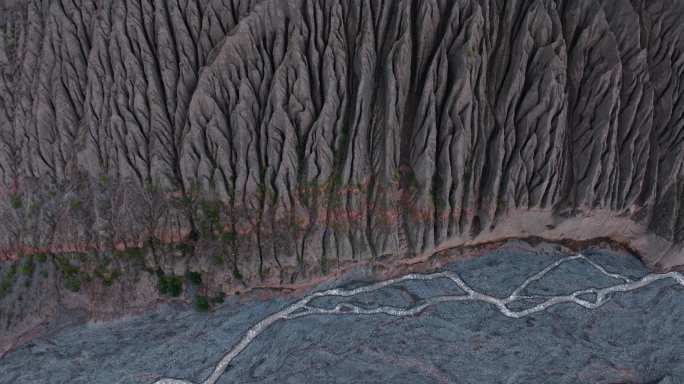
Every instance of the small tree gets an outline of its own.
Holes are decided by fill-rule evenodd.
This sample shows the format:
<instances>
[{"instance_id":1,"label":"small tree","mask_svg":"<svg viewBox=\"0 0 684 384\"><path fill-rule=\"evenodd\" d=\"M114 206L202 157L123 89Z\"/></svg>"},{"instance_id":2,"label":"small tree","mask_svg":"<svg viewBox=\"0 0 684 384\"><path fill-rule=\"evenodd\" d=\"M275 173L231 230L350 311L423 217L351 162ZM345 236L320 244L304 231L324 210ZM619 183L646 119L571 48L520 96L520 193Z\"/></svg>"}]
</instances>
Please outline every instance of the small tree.
<instances>
[{"instance_id":1,"label":"small tree","mask_svg":"<svg viewBox=\"0 0 684 384\"><path fill-rule=\"evenodd\" d=\"M193 272L187 272L187 278L193 285L198 286L202 284L202 275L198 272L191 271Z\"/></svg>"},{"instance_id":2,"label":"small tree","mask_svg":"<svg viewBox=\"0 0 684 384\"><path fill-rule=\"evenodd\" d=\"M183 282L181 278L176 276L165 276L159 272L159 286L159 292L163 295L174 297L177 297L181 295L183 291Z\"/></svg>"},{"instance_id":3,"label":"small tree","mask_svg":"<svg viewBox=\"0 0 684 384\"><path fill-rule=\"evenodd\" d=\"M35 269L35 264L34 257L30 255L25 258L24 262L21 267L21 270L22 274L28 278L32 277L34 273Z\"/></svg>"},{"instance_id":4,"label":"small tree","mask_svg":"<svg viewBox=\"0 0 684 384\"><path fill-rule=\"evenodd\" d=\"M200 295L196 295L195 300L195 306L198 311L202 312L206 312L208 311L210 306L208 298L205 296Z\"/></svg>"}]
</instances>

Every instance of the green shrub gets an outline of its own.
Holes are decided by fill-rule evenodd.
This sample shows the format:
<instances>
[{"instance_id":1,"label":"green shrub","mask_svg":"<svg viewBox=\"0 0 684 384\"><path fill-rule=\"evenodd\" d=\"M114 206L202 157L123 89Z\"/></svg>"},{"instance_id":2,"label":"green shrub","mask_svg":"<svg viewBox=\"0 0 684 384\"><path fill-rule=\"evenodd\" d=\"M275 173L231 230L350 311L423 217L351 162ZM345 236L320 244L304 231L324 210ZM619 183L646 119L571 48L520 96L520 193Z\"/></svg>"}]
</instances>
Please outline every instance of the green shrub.
<instances>
[{"instance_id":1,"label":"green shrub","mask_svg":"<svg viewBox=\"0 0 684 384\"><path fill-rule=\"evenodd\" d=\"M214 304L220 304L224 303L225 299L223 294L216 294L218 295L211 299Z\"/></svg>"},{"instance_id":2,"label":"green shrub","mask_svg":"<svg viewBox=\"0 0 684 384\"><path fill-rule=\"evenodd\" d=\"M73 292L79 292L81 284L80 278L81 273L78 267L73 265L63 256L56 256L54 260L57 268L61 272L64 277L64 284L66 289Z\"/></svg>"},{"instance_id":3,"label":"green shrub","mask_svg":"<svg viewBox=\"0 0 684 384\"><path fill-rule=\"evenodd\" d=\"M16 279L17 271L17 267L14 263L8 270L5 274L0 281L0 298L4 297L7 294L11 291Z\"/></svg>"},{"instance_id":4,"label":"green shrub","mask_svg":"<svg viewBox=\"0 0 684 384\"><path fill-rule=\"evenodd\" d=\"M201 201L200 206L204 217L209 223L214 224L218 224L220 216L220 211L221 203L217 201Z\"/></svg>"},{"instance_id":5,"label":"green shrub","mask_svg":"<svg viewBox=\"0 0 684 384\"><path fill-rule=\"evenodd\" d=\"M10 51L16 48L17 44L17 37L16 32L14 27L8 27L6 31L5 30L7 45L7 49Z\"/></svg>"},{"instance_id":6,"label":"green shrub","mask_svg":"<svg viewBox=\"0 0 684 384\"><path fill-rule=\"evenodd\" d=\"M193 202L194 202L192 198L189 196L185 195L183 196L177 200L180 205L185 208L188 209L192 208Z\"/></svg>"},{"instance_id":7,"label":"green shrub","mask_svg":"<svg viewBox=\"0 0 684 384\"><path fill-rule=\"evenodd\" d=\"M58 256L54 258L57 269L66 277L77 275L79 272L79 268L73 265L63 256Z\"/></svg>"},{"instance_id":8,"label":"green shrub","mask_svg":"<svg viewBox=\"0 0 684 384\"><path fill-rule=\"evenodd\" d=\"M21 197L18 193L12 193L10 196L10 203L12 208L16 210L20 209L23 205Z\"/></svg>"},{"instance_id":9,"label":"green shrub","mask_svg":"<svg viewBox=\"0 0 684 384\"><path fill-rule=\"evenodd\" d=\"M201 312L205 312L209 310L209 302L207 297L206 296L196 295L195 300L195 306L197 310Z\"/></svg>"},{"instance_id":10,"label":"green shrub","mask_svg":"<svg viewBox=\"0 0 684 384\"><path fill-rule=\"evenodd\" d=\"M39 253L35 255L36 259L39 263L43 263L47 261L47 255L44 253Z\"/></svg>"},{"instance_id":11,"label":"green shrub","mask_svg":"<svg viewBox=\"0 0 684 384\"><path fill-rule=\"evenodd\" d=\"M476 56L477 52L475 48L476 47L469 46L468 48L467 46L466 52L467 56L472 59L473 58Z\"/></svg>"},{"instance_id":12,"label":"green shrub","mask_svg":"<svg viewBox=\"0 0 684 384\"><path fill-rule=\"evenodd\" d=\"M114 250L114 256L122 260L135 261L144 260L145 252L144 248L131 247L121 250Z\"/></svg>"},{"instance_id":13,"label":"green shrub","mask_svg":"<svg viewBox=\"0 0 684 384\"><path fill-rule=\"evenodd\" d=\"M214 265L221 265L224 263L224 259L222 255L220 254L214 254L212 257L212 261Z\"/></svg>"},{"instance_id":14,"label":"green shrub","mask_svg":"<svg viewBox=\"0 0 684 384\"><path fill-rule=\"evenodd\" d=\"M159 278L159 290L161 294L167 296L176 297L180 296L183 290L183 282L181 278L176 276L165 276L161 275Z\"/></svg>"},{"instance_id":15,"label":"green shrub","mask_svg":"<svg viewBox=\"0 0 684 384\"><path fill-rule=\"evenodd\" d=\"M110 271L106 266L100 265L95 269L94 274L102 280L104 285L108 287L112 286L114 281L121 275L121 271L117 270Z\"/></svg>"},{"instance_id":16,"label":"green shrub","mask_svg":"<svg viewBox=\"0 0 684 384\"><path fill-rule=\"evenodd\" d=\"M81 283L78 277L76 276L72 276L67 278L66 277L64 284L65 284L65 288L72 292L78 292L80 291Z\"/></svg>"},{"instance_id":17,"label":"green shrub","mask_svg":"<svg viewBox=\"0 0 684 384\"><path fill-rule=\"evenodd\" d=\"M419 181L417 176L413 170L414 169L409 169L403 174L405 174L405 178L408 190L413 191L415 191L419 186Z\"/></svg>"},{"instance_id":18,"label":"green shrub","mask_svg":"<svg viewBox=\"0 0 684 384\"><path fill-rule=\"evenodd\" d=\"M199 205L200 211L200 231L203 235L208 237L212 237L213 233L212 232L218 228L220 223L220 212L222 204L220 201L216 201L202 200Z\"/></svg>"},{"instance_id":19,"label":"green shrub","mask_svg":"<svg viewBox=\"0 0 684 384\"><path fill-rule=\"evenodd\" d=\"M29 212L34 213L38 212L40 208L40 204L37 202L31 202L28 207L29 211Z\"/></svg>"},{"instance_id":20,"label":"green shrub","mask_svg":"<svg viewBox=\"0 0 684 384\"><path fill-rule=\"evenodd\" d=\"M80 200L73 200L70 205L72 210L80 210L82 206L82 204Z\"/></svg>"},{"instance_id":21,"label":"green shrub","mask_svg":"<svg viewBox=\"0 0 684 384\"><path fill-rule=\"evenodd\" d=\"M238 268L236 266L233 270L233 274L234 278L239 279L237 280L242 280L243 278L243 277Z\"/></svg>"},{"instance_id":22,"label":"green shrub","mask_svg":"<svg viewBox=\"0 0 684 384\"><path fill-rule=\"evenodd\" d=\"M145 240L145 246L149 248L156 249L158 249L162 244L161 240L158 238L154 236L151 237Z\"/></svg>"},{"instance_id":23,"label":"green shrub","mask_svg":"<svg viewBox=\"0 0 684 384\"><path fill-rule=\"evenodd\" d=\"M24 276L28 277L32 277L34 273L35 269L35 265L34 258L33 256L28 256L25 260L21 267L21 271Z\"/></svg>"},{"instance_id":24,"label":"green shrub","mask_svg":"<svg viewBox=\"0 0 684 384\"><path fill-rule=\"evenodd\" d=\"M192 271L194 272L188 272L187 275L187 279L194 285L200 285L202 282L202 278L201 273Z\"/></svg>"},{"instance_id":25,"label":"green shrub","mask_svg":"<svg viewBox=\"0 0 684 384\"><path fill-rule=\"evenodd\" d=\"M177 249L185 255L189 255L193 253L194 251L194 246L192 243L188 242L181 242L176 245Z\"/></svg>"},{"instance_id":26,"label":"green shrub","mask_svg":"<svg viewBox=\"0 0 684 384\"><path fill-rule=\"evenodd\" d=\"M226 243L231 243L236 240L237 237L235 232L233 231L226 231L221 234L221 240Z\"/></svg>"},{"instance_id":27,"label":"green shrub","mask_svg":"<svg viewBox=\"0 0 684 384\"><path fill-rule=\"evenodd\" d=\"M153 182L148 182L150 183L146 183L145 187L145 191L150 194L154 194L159 193L161 188L160 187L159 185Z\"/></svg>"},{"instance_id":28,"label":"green shrub","mask_svg":"<svg viewBox=\"0 0 684 384\"><path fill-rule=\"evenodd\" d=\"M434 208L436 213L441 213L445 210L446 210L448 205L447 200L439 196L435 193L433 193L433 200Z\"/></svg>"},{"instance_id":29,"label":"green shrub","mask_svg":"<svg viewBox=\"0 0 684 384\"><path fill-rule=\"evenodd\" d=\"M112 286L114 281L120 277L121 273L121 272L117 270L114 270L102 280L106 287L107 286Z\"/></svg>"},{"instance_id":30,"label":"green shrub","mask_svg":"<svg viewBox=\"0 0 684 384\"><path fill-rule=\"evenodd\" d=\"M338 147L340 152L343 153L346 151L349 143L349 128L343 128L339 135L339 145Z\"/></svg>"}]
</instances>

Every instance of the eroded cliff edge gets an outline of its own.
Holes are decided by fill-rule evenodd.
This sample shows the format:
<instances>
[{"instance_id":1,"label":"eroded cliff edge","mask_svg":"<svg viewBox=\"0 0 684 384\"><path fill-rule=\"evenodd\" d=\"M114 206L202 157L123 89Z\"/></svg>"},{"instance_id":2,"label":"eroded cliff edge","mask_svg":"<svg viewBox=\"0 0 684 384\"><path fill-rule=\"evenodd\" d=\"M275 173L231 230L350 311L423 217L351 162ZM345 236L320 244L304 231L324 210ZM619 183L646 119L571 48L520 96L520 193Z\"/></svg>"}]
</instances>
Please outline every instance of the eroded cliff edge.
<instances>
[{"instance_id":1,"label":"eroded cliff edge","mask_svg":"<svg viewBox=\"0 0 684 384\"><path fill-rule=\"evenodd\" d=\"M418 255L443 247L515 237L583 240L606 236L630 246L653 268L666 269L684 264L684 147L684 25L684 2L633 0L540 1L464 0L386 1L162 0L14 0L0 3L0 180L2 184L0 244L8 261L26 254L50 254L57 282L84 277L70 268L83 254L112 255L112 249L145 247L143 268L112 283L124 308L133 292L144 304L154 300L141 292L154 291L157 272L169 275L223 268L222 288L294 282L334 270L338 265L390 255L399 258ZM103 283L127 268L108 261L99 274ZM8 328L22 316L2 311ZM7 276L15 264L5 262L2 272ZM95 277L99 261L86 268Z\"/></svg>"}]
</instances>

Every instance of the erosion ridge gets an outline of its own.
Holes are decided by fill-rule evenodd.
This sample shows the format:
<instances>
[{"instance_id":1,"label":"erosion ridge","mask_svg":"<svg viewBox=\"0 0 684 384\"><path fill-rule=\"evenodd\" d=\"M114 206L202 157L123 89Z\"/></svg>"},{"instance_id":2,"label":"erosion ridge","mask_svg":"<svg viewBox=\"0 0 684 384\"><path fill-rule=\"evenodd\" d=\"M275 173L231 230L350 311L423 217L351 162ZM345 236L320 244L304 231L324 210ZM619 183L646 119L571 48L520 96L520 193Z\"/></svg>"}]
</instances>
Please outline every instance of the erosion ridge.
<instances>
[{"instance_id":1,"label":"erosion ridge","mask_svg":"<svg viewBox=\"0 0 684 384\"><path fill-rule=\"evenodd\" d=\"M29 306L0 312L5 334L16 334L18 323L27 331L47 318L57 318L63 306L105 316L145 309L158 300L156 274L182 275L189 270L201 271L213 291L224 292L266 284L298 283L330 272L343 265L393 254L399 260L455 246L534 236L552 240L609 238L633 248L653 270L668 270L684 264L684 109L682 81L684 66L684 2L673 0L577 0L515 1L493 0L359 1L191 0L0 0L0 261L0 277L9 276L23 254L51 254L50 259L0 294L3 309L23 294L36 298ZM82 293L63 293L64 282L74 288L77 280ZM122 249L145 249L123 258ZM24 290L18 282L36 281Z\"/></svg>"}]
</instances>

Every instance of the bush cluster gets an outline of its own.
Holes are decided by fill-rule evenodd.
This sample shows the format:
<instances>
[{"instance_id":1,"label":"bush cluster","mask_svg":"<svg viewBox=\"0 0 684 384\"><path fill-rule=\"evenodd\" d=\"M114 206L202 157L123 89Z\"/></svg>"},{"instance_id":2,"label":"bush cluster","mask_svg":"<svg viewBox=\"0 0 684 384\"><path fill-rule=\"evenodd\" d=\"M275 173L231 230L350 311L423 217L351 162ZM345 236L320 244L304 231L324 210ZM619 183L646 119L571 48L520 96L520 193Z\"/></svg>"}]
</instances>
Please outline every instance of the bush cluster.
<instances>
[{"instance_id":1,"label":"bush cluster","mask_svg":"<svg viewBox=\"0 0 684 384\"><path fill-rule=\"evenodd\" d=\"M125 260L133 261L138 260L144 260L145 252L143 248L134 247L130 247L122 250L114 250L114 256L120 259Z\"/></svg>"},{"instance_id":2,"label":"bush cluster","mask_svg":"<svg viewBox=\"0 0 684 384\"><path fill-rule=\"evenodd\" d=\"M39 263L43 263L47 261L47 255L44 253L39 253L35 255L35 256Z\"/></svg>"},{"instance_id":3,"label":"bush cluster","mask_svg":"<svg viewBox=\"0 0 684 384\"><path fill-rule=\"evenodd\" d=\"M0 280L0 298L4 297L7 294L11 291L16 279L17 272L17 268L16 264L12 264L6 272L4 276Z\"/></svg>"},{"instance_id":4,"label":"bush cluster","mask_svg":"<svg viewBox=\"0 0 684 384\"><path fill-rule=\"evenodd\" d=\"M22 263L21 270L22 274L28 278L32 277L35 271L35 267L36 267L34 259L35 258L31 255L25 258L23 265Z\"/></svg>"},{"instance_id":5,"label":"bush cluster","mask_svg":"<svg viewBox=\"0 0 684 384\"><path fill-rule=\"evenodd\" d=\"M79 292L81 287L81 283L78 277L77 276L73 276L65 279L65 288L74 293Z\"/></svg>"},{"instance_id":6,"label":"bush cluster","mask_svg":"<svg viewBox=\"0 0 684 384\"><path fill-rule=\"evenodd\" d=\"M174 297L180 296L183 291L183 281L180 277L176 276L169 276L159 275L159 292L163 295Z\"/></svg>"},{"instance_id":7,"label":"bush cluster","mask_svg":"<svg viewBox=\"0 0 684 384\"><path fill-rule=\"evenodd\" d=\"M200 295L196 295L195 300L195 306L197 310L201 312L205 312L209 310L209 306L210 307L208 298L205 296Z\"/></svg>"},{"instance_id":8,"label":"bush cluster","mask_svg":"<svg viewBox=\"0 0 684 384\"><path fill-rule=\"evenodd\" d=\"M13 209L17 210L23 207L23 203L20 195L16 193L12 193L10 197L10 204Z\"/></svg>"},{"instance_id":9,"label":"bush cluster","mask_svg":"<svg viewBox=\"0 0 684 384\"><path fill-rule=\"evenodd\" d=\"M118 270L111 270L104 265L100 265L95 269L94 274L101 279L104 285L108 287L112 286L114 282L122 273Z\"/></svg>"},{"instance_id":10,"label":"bush cluster","mask_svg":"<svg viewBox=\"0 0 684 384\"><path fill-rule=\"evenodd\" d=\"M191 272L188 272L187 275L187 279L194 285L200 285L202 282L202 277L200 273L198 272L193 272L195 271Z\"/></svg>"},{"instance_id":11,"label":"bush cluster","mask_svg":"<svg viewBox=\"0 0 684 384\"><path fill-rule=\"evenodd\" d=\"M81 287L81 283L80 278L81 273L78 267L73 265L63 256L58 256L54 258L57 269L58 268L64 277L64 285L67 290L74 292L79 292Z\"/></svg>"}]
</instances>

